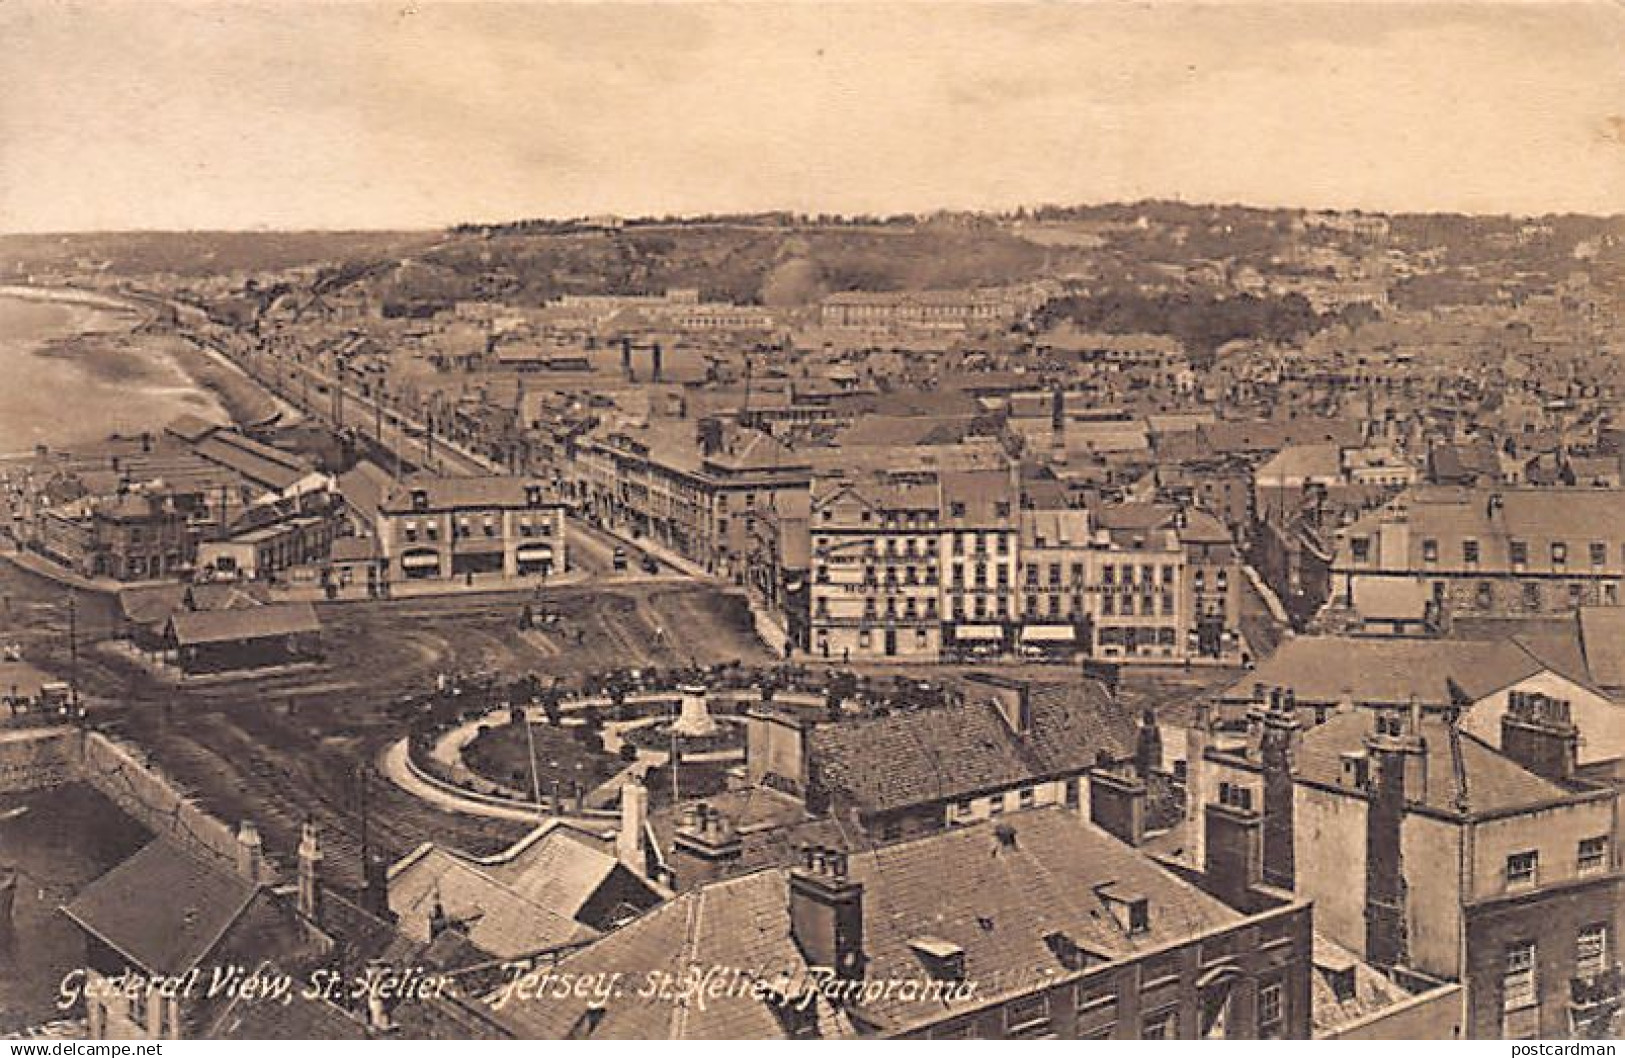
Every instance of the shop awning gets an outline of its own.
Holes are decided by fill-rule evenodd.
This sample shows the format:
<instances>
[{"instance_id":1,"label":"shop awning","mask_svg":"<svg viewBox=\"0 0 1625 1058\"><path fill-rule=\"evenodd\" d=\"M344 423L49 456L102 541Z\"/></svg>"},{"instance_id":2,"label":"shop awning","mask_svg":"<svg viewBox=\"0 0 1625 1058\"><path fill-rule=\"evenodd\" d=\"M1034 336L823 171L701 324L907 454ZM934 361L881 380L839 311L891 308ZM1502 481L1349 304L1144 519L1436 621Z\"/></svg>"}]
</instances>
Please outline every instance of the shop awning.
<instances>
[{"instance_id":1,"label":"shop awning","mask_svg":"<svg viewBox=\"0 0 1625 1058\"><path fill-rule=\"evenodd\" d=\"M1035 642L1040 643L1073 643L1076 637L1075 628L1070 625L1056 625L1026 626L1021 633L1021 641L1025 643Z\"/></svg>"},{"instance_id":2,"label":"shop awning","mask_svg":"<svg viewBox=\"0 0 1625 1058\"><path fill-rule=\"evenodd\" d=\"M550 546L528 545L517 549L516 556L519 561L525 561L548 560L552 558L553 553Z\"/></svg>"},{"instance_id":3,"label":"shop awning","mask_svg":"<svg viewBox=\"0 0 1625 1058\"><path fill-rule=\"evenodd\" d=\"M1004 632L1000 626L988 625L969 625L956 628L955 637L957 641L981 642L998 641L1004 639Z\"/></svg>"},{"instance_id":4,"label":"shop awning","mask_svg":"<svg viewBox=\"0 0 1625 1058\"><path fill-rule=\"evenodd\" d=\"M402 566L409 569L432 568L438 567L441 563L440 557L436 554L407 554L402 557Z\"/></svg>"}]
</instances>

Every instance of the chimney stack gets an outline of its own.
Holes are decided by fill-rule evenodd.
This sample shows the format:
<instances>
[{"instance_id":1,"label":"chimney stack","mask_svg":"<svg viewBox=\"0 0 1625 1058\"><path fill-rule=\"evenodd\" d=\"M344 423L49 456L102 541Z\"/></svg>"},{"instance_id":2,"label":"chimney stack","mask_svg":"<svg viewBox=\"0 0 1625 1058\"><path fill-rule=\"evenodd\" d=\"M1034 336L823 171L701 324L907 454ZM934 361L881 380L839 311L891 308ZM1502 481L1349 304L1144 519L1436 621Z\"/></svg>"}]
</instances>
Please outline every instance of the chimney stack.
<instances>
[{"instance_id":1,"label":"chimney stack","mask_svg":"<svg viewBox=\"0 0 1625 1058\"><path fill-rule=\"evenodd\" d=\"M1527 769L1546 778L1562 782L1572 780L1577 767L1579 732L1572 720L1570 702L1535 692L1530 693L1514 691L1509 694L1507 709L1501 720L1501 751Z\"/></svg>"},{"instance_id":2,"label":"chimney stack","mask_svg":"<svg viewBox=\"0 0 1625 1058\"><path fill-rule=\"evenodd\" d=\"M862 980L865 968L863 884L848 877L847 853L820 846L807 846L802 849L802 863L789 872L789 906L792 937L809 966L831 970L841 980Z\"/></svg>"},{"instance_id":3,"label":"chimney stack","mask_svg":"<svg viewBox=\"0 0 1625 1058\"><path fill-rule=\"evenodd\" d=\"M395 916L390 907L388 885L388 868L384 861L376 855L367 853L363 862L364 884L360 903L365 911L382 920L394 922Z\"/></svg>"},{"instance_id":4,"label":"chimney stack","mask_svg":"<svg viewBox=\"0 0 1625 1058\"><path fill-rule=\"evenodd\" d=\"M1089 817L1091 822L1131 846L1140 846L1145 839L1147 793L1146 784L1133 769L1125 765L1096 767L1089 772Z\"/></svg>"},{"instance_id":5,"label":"chimney stack","mask_svg":"<svg viewBox=\"0 0 1625 1058\"><path fill-rule=\"evenodd\" d=\"M684 811L683 822L674 837L673 850L679 860L676 872L683 885L687 886L718 876L742 855L742 841L736 830L721 812L708 804L700 803Z\"/></svg>"},{"instance_id":6,"label":"chimney stack","mask_svg":"<svg viewBox=\"0 0 1625 1058\"><path fill-rule=\"evenodd\" d=\"M298 849L298 890L297 905L300 915L313 922L319 921L321 916L320 866L323 858L319 844L317 828L313 820L307 820L303 825L300 845Z\"/></svg>"},{"instance_id":7,"label":"chimney stack","mask_svg":"<svg viewBox=\"0 0 1625 1058\"><path fill-rule=\"evenodd\" d=\"M639 779L634 778L622 785L620 795L620 826L616 841L617 857L620 862L641 876L647 874L648 860L644 843L644 835L648 812L649 791Z\"/></svg>"},{"instance_id":8,"label":"chimney stack","mask_svg":"<svg viewBox=\"0 0 1625 1058\"><path fill-rule=\"evenodd\" d=\"M1152 771L1161 767L1162 759L1161 735L1153 709L1148 708L1143 711L1138 729L1135 756L1135 770L1142 783L1147 782Z\"/></svg>"},{"instance_id":9,"label":"chimney stack","mask_svg":"<svg viewBox=\"0 0 1625 1058\"><path fill-rule=\"evenodd\" d=\"M1294 690L1286 689L1272 695L1272 708L1262 717L1260 751L1263 780L1263 828L1264 880L1270 885L1290 890L1295 886L1294 772L1301 742L1301 733Z\"/></svg>"},{"instance_id":10,"label":"chimney stack","mask_svg":"<svg viewBox=\"0 0 1625 1058\"><path fill-rule=\"evenodd\" d=\"M1365 746L1371 762L1370 797L1366 815L1365 926L1365 958L1375 966L1384 969L1409 962L1408 926L1408 894L1401 836L1407 802L1421 800L1426 790L1426 746L1420 734L1420 705L1414 698L1405 715L1394 709L1377 712L1374 732L1366 737Z\"/></svg>"},{"instance_id":11,"label":"chimney stack","mask_svg":"<svg viewBox=\"0 0 1625 1058\"><path fill-rule=\"evenodd\" d=\"M1185 811L1186 835L1189 862L1200 869L1205 861L1205 824L1204 811L1207 795L1207 770L1206 753L1211 741L1212 723L1212 711L1209 702L1203 701L1198 704L1194 722L1186 731Z\"/></svg>"},{"instance_id":12,"label":"chimney stack","mask_svg":"<svg viewBox=\"0 0 1625 1058\"><path fill-rule=\"evenodd\" d=\"M264 883L266 879L262 841L255 825L251 822L246 820L241 823L237 836L236 863L238 874L252 884L257 886Z\"/></svg>"},{"instance_id":13,"label":"chimney stack","mask_svg":"<svg viewBox=\"0 0 1625 1058\"><path fill-rule=\"evenodd\" d=\"M1253 889L1263 881L1263 849L1262 818L1253 806L1253 790L1221 781L1216 800L1207 804L1204 811L1203 872L1213 893L1227 903L1239 908L1249 906Z\"/></svg>"}]
</instances>

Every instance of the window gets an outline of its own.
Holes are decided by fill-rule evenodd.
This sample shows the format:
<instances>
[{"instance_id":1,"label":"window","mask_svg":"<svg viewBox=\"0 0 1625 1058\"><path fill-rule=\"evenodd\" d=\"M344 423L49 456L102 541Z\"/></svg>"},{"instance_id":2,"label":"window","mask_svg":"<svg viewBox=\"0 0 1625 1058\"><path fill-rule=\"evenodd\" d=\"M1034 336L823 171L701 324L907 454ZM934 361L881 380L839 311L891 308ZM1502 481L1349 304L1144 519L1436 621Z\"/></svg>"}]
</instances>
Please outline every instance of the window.
<instances>
[{"instance_id":1,"label":"window","mask_svg":"<svg viewBox=\"0 0 1625 1058\"><path fill-rule=\"evenodd\" d=\"M1606 869L1607 864L1608 838L1604 836L1597 836L1581 840L1578 844L1577 866L1579 873L1590 873Z\"/></svg>"},{"instance_id":2,"label":"window","mask_svg":"<svg viewBox=\"0 0 1625 1058\"><path fill-rule=\"evenodd\" d=\"M1151 1013L1144 1017L1141 1038L1148 1040L1166 1040L1178 1038L1177 1009L1169 1009Z\"/></svg>"},{"instance_id":3,"label":"window","mask_svg":"<svg viewBox=\"0 0 1625 1058\"><path fill-rule=\"evenodd\" d=\"M1042 993L1037 995L1012 1000L1004 1009L1005 1031L1009 1032L1028 1031L1047 1026L1050 1016L1050 1008L1047 994Z\"/></svg>"},{"instance_id":4,"label":"window","mask_svg":"<svg viewBox=\"0 0 1625 1058\"><path fill-rule=\"evenodd\" d=\"M1538 853L1534 851L1525 851L1508 856L1506 860L1505 875L1507 889L1526 888L1534 885L1537 879Z\"/></svg>"},{"instance_id":5,"label":"window","mask_svg":"<svg viewBox=\"0 0 1625 1058\"><path fill-rule=\"evenodd\" d=\"M1609 967L1608 946L1608 929L1606 923L1595 923L1582 928L1576 937L1575 975L1581 977L1586 977L1602 973Z\"/></svg>"},{"instance_id":6,"label":"window","mask_svg":"<svg viewBox=\"0 0 1625 1058\"><path fill-rule=\"evenodd\" d=\"M1258 1028L1261 1038L1275 1038L1280 1033L1284 1016L1284 986L1279 980L1261 984L1258 992L1257 1013Z\"/></svg>"},{"instance_id":7,"label":"window","mask_svg":"<svg viewBox=\"0 0 1625 1058\"><path fill-rule=\"evenodd\" d=\"M1527 565L1528 559L1528 546L1525 541L1513 540L1509 542L1509 555L1511 563L1515 566Z\"/></svg>"},{"instance_id":8,"label":"window","mask_svg":"<svg viewBox=\"0 0 1625 1058\"><path fill-rule=\"evenodd\" d=\"M1541 605L1541 594L1540 585L1533 581L1527 581L1522 584L1524 604L1529 609L1539 609Z\"/></svg>"},{"instance_id":9,"label":"window","mask_svg":"<svg viewBox=\"0 0 1625 1058\"><path fill-rule=\"evenodd\" d=\"M966 507L964 503L960 501L955 501L950 504L950 516L956 518L961 518L965 517L966 511Z\"/></svg>"},{"instance_id":10,"label":"window","mask_svg":"<svg viewBox=\"0 0 1625 1058\"><path fill-rule=\"evenodd\" d=\"M1423 560L1426 562L1437 562L1439 557L1439 545L1437 539L1429 538L1423 540L1422 545Z\"/></svg>"},{"instance_id":11,"label":"window","mask_svg":"<svg viewBox=\"0 0 1625 1058\"><path fill-rule=\"evenodd\" d=\"M1475 599L1475 606L1481 610L1486 610L1491 608L1493 604L1493 590L1490 581L1479 581L1476 586Z\"/></svg>"},{"instance_id":12,"label":"window","mask_svg":"<svg viewBox=\"0 0 1625 1058\"><path fill-rule=\"evenodd\" d=\"M1176 952L1168 952L1146 960L1142 965L1141 980L1142 988L1151 988L1165 983L1178 977L1180 973L1180 954Z\"/></svg>"},{"instance_id":13,"label":"window","mask_svg":"<svg viewBox=\"0 0 1625 1058\"><path fill-rule=\"evenodd\" d=\"M1590 564L1594 567L1602 567L1606 561L1606 544L1599 542L1592 542L1589 546L1589 552Z\"/></svg>"},{"instance_id":14,"label":"window","mask_svg":"<svg viewBox=\"0 0 1625 1058\"><path fill-rule=\"evenodd\" d=\"M1480 549L1478 540L1463 540L1462 545L1462 556L1464 564L1471 566L1477 564L1480 559Z\"/></svg>"},{"instance_id":15,"label":"window","mask_svg":"<svg viewBox=\"0 0 1625 1058\"><path fill-rule=\"evenodd\" d=\"M1018 797L1020 807L1025 809L1033 806L1035 801L1035 792L1033 788L1029 787L1025 787L1020 789Z\"/></svg>"},{"instance_id":16,"label":"window","mask_svg":"<svg viewBox=\"0 0 1625 1058\"><path fill-rule=\"evenodd\" d=\"M1351 558L1356 562L1367 562L1370 558L1370 538L1363 537L1351 537L1350 542Z\"/></svg>"},{"instance_id":17,"label":"window","mask_svg":"<svg viewBox=\"0 0 1625 1058\"><path fill-rule=\"evenodd\" d=\"M1535 971L1536 944L1532 941L1515 943L1506 949L1503 973L1503 1009L1507 1011L1521 1010L1536 1004L1538 992Z\"/></svg>"},{"instance_id":18,"label":"window","mask_svg":"<svg viewBox=\"0 0 1625 1058\"><path fill-rule=\"evenodd\" d=\"M1566 543L1559 541L1554 541L1550 546L1550 551L1551 561L1553 565L1560 566L1565 564L1567 559L1567 550Z\"/></svg>"}]
</instances>

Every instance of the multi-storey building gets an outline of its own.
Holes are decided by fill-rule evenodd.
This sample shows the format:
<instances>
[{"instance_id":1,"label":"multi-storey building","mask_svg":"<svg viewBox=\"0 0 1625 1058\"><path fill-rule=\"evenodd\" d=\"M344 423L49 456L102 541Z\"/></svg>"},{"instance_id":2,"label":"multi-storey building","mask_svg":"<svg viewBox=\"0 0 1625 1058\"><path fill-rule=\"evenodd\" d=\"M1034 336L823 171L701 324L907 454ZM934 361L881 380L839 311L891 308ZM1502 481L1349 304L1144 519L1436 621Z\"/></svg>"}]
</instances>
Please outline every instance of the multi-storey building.
<instances>
[{"instance_id":1,"label":"multi-storey building","mask_svg":"<svg viewBox=\"0 0 1625 1058\"><path fill-rule=\"evenodd\" d=\"M1618 787L1577 778L1578 733L1566 703L1538 693L1517 695L1506 704L1498 748L1464 731L1451 715L1428 712L1420 706L1351 705L1303 731L1304 715L1291 692L1261 687L1246 740L1209 746L1206 723L1199 722L1189 751L1187 803L1218 791L1238 826L1259 829L1262 880L1314 900L1316 928L1374 965L1396 975L1459 981L1464 985L1463 1034L1476 1038L1612 1037L1622 1000L1617 938L1625 920L1624 882L1617 847ZM1334 857L1307 855L1311 849L1343 849Z\"/></svg>"},{"instance_id":2,"label":"multi-storey building","mask_svg":"<svg viewBox=\"0 0 1625 1058\"><path fill-rule=\"evenodd\" d=\"M905 657L936 658L941 647L940 576L940 483L932 473L823 478L814 483L810 524L813 579L811 587L810 650L823 657Z\"/></svg>"},{"instance_id":3,"label":"multi-storey building","mask_svg":"<svg viewBox=\"0 0 1625 1058\"><path fill-rule=\"evenodd\" d=\"M1240 631L1243 564L1233 536L1215 516L1198 508L1153 504L1126 504L1097 510L1096 519L1115 545L1137 553L1134 588L1140 595L1151 594L1158 613L1156 622L1146 622L1145 603L1136 595L1132 613L1125 615L1119 602L1106 614L1107 574L1102 570L1098 585L1102 604L1097 625L1110 618L1124 628L1153 628L1157 644L1148 652L1155 656L1238 657L1243 647ZM1158 589L1148 593L1142 566L1153 565ZM1122 563L1109 584L1121 598L1124 593ZM1166 602L1163 584L1173 584L1175 597L1170 613L1162 613ZM1170 625L1180 639L1166 656L1163 649ZM1144 630L1132 633L1135 646L1144 646ZM1171 546L1184 554L1178 562L1167 559ZM1118 645L1128 645L1125 632Z\"/></svg>"},{"instance_id":4,"label":"multi-storey building","mask_svg":"<svg viewBox=\"0 0 1625 1058\"><path fill-rule=\"evenodd\" d=\"M179 495L160 487L139 487L108 496L88 497L39 511L37 537L40 548L50 557L83 576L104 577L127 581L165 578L189 571L195 562L199 532L196 524L200 509L196 495Z\"/></svg>"},{"instance_id":5,"label":"multi-storey building","mask_svg":"<svg viewBox=\"0 0 1625 1058\"><path fill-rule=\"evenodd\" d=\"M1043 303L1055 291L1047 284L1031 284L1026 286L967 290L941 290L906 292L843 292L830 295L821 304L820 317L823 326L836 328L958 330L991 326L1013 319Z\"/></svg>"},{"instance_id":6,"label":"multi-storey building","mask_svg":"<svg viewBox=\"0 0 1625 1058\"><path fill-rule=\"evenodd\" d=\"M1017 506L1020 491L1012 469L947 471L940 475L940 551L944 573L941 589L943 651L960 656L1004 652L1012 646L1019 621L1016 598L1020 518Z\"/></svg>"},{"instance_id":7,"label":"multi-storey building","mask_svg":"<svg viewBox=\"0 0 1625 1058\"><path fill-rule=\"evenodd\" d=\"M544 577L568 568L563 504L543 483L519 477L499 476L442 477L418 475L401 482L380 502L375 521L385 583L423 579Z\"/></svg>"},{"instance_id":8,"label":"multi-storey building","mask_svg":"<svg viewBox=\"0 0 1625 1058\"><path fill-rule=\"evenodd\" d=\"M1408 490L1388 505L1340 530L1332 570L1334 600L1369 618L1385 618L1402 606L1419 611L1429 603L1453 615L1517 616L1569 611L1579 606L1620 605L1625 560L1625 489L1462 488L1423 486Z\"/></svg>"},{"instance_id":9,"label":"multi-storey building","mask_svg":"<svg viewBox=\"0 0 1625 1058\"><path fill-rule=\"evenodd\" d=\"M508 1003L498 1016L527 1038L734 1038L1103 1039L1306 1038L1310 1035L1314 944L1308 903L1283 897L1239 912L1064 807L1029 810L855 855L822 846L807 849L799 865L753 871L688 890L613 934L564 956L552 972L574 979L635 980L649 992L629 988L556 1001ZM657 998L686 986L681 978L650 977L649 967L706 968L718 976L705 1001L675 1008Z\"/></svg>"},{"instance_id":10,"label":"multi-storey building","mask_svg":"<svg viewBox=\"0 0 1625 1058\"><path fill-rule=\"evenodd\" d=\"M1094 574L1087 598L1090 622L1094 630L1092 653L1098 658L1170 658L1187 656L1190 606L1187 595L1186 555L1178 530L1170 526L1101 529L1094 550Z\"/></svg>"},{"instance_id":11,"label":"multi-storey building","mask_svg":"<svg viewBox=\"0 0 1625 1058\"><path fill-rule=\"evenodd\" d=\"M1089 601L1094 538L1088 512L1080 509L1024 509L1020 516L1019 562L1020 640L1024 652L1069 653L1089 649L1093 641Z\"/></svg>"},{"instance_id":12,"label":"multi-storey building","mask_svg":"<svg viewBox=\"0 0 1625 1058\"><path fill-rule=\"evenodd\" d=\"M812 468L769 434L735 427L718 420L677 420L597 431L576 440L570 475L587 517L643 535L714 572L742 578L755 540L755 523L760 509L804 507Z\"/></svg>"}]
</instances>

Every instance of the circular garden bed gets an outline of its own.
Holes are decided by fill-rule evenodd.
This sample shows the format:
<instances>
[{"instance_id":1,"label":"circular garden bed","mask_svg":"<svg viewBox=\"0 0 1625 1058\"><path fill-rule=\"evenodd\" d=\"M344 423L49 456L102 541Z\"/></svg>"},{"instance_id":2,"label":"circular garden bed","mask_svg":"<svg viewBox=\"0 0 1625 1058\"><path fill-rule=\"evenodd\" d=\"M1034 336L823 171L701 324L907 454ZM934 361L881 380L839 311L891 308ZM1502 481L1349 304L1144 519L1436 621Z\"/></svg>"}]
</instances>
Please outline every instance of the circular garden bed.
<instances>
[{"instance_id":1,"label":"circular garden bed","mask_svg":"<svg viewBox=\"0 0 1625 1058\"><path fill-rule=\"evenodd\" d=\"M527 792L533 787L529 750L534 743L536 777L543 794L551 794L555 788L562 794L591 790L616 774L625 766L625 762L602 748L601 738L597 731L585 725L557 727L544 723L532 723L529 740L522 725L494 722L483 729L462 751L462 760L469 769L485 778L518 791Z\"/></svg>"}]
</instances>

